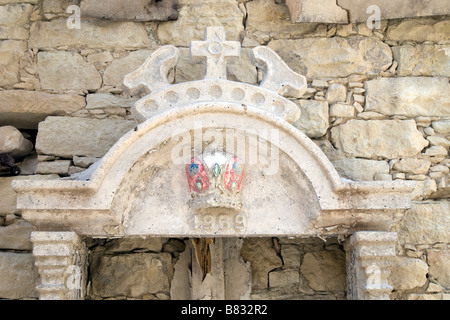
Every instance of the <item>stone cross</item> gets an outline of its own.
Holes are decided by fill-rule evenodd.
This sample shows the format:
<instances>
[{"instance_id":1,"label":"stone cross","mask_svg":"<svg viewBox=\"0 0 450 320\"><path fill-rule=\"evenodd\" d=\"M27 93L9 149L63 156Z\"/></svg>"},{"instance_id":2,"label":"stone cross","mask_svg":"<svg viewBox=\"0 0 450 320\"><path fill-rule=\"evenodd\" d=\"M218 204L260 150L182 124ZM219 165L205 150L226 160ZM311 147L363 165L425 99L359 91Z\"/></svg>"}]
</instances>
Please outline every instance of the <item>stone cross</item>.
<instances>
[{"instance_id":1,"label":"stone cross","mask_svg":"<svg viewBox=\"0 0 450 320\"><path fill-rule=\"evenodd\" d=\"M226 79L226 61L231 57L240 57L240 52L241 46L239 41L225 41L225 31L223 27L206 27L204 41L192 41L190 47L191 60L206 60L205 73L205 79Z\"/></svg>"}]
</instances>

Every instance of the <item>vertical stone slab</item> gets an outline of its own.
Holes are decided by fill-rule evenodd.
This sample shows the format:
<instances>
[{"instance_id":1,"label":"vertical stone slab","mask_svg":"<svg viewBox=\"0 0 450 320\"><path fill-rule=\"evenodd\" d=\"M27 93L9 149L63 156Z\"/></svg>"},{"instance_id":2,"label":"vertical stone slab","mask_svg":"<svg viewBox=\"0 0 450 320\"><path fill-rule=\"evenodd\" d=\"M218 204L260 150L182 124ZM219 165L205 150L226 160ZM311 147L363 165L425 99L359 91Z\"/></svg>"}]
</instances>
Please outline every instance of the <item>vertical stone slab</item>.
<instances>
[{"instance_id":1,"label":"vertical stone slab","mask_svg":"<svg viewBox=\"0 0 450 320\"><path fill-rule=\"evenodd\" d=\"M86 269L86 265L87 250L81 238L73 232L33 232L31 236L31 240L33 244L33 255L35 258L35 264L41 277L41 284L37 286L40 300L79 300L84 298L85 294L85 286L87 274Z\"/></svg>"},{"instance_id":2,"label":"vertical stone slab","mask_svg":"<svg viewBox=\"0 0 450 320\"><path fill-rule=\"evenodd\" d=\"M395 247L398 238L396 233L390 232L363 231L355 233L351 236L346 244L347 258L347 298L350 300L390 300L390 292L394 289L388 281L394 258L396 254Z\"/></svg>"}]
</instances>

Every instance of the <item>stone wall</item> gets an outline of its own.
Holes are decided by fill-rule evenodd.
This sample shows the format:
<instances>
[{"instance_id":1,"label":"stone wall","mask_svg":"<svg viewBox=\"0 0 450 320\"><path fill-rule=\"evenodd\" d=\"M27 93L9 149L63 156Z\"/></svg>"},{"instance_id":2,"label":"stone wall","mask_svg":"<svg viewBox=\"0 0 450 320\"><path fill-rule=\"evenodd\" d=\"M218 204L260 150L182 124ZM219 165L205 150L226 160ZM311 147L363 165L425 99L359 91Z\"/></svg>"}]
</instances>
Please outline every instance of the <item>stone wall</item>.
<instances>
[{"instance_id":1,"label":"stone wall","mask_svg":"<svg viewBox=\"0 0 450 320\"><path fill-rule=\"evenodd\" d=\"M159 13L131 21L132 8L121 16L115 12L99 14L92 1L82 1L82 16L79 29L70 29L67 22L74 14L66 8L81 3L76 0L0 0L0 143L0 154L9 153L13 157L0 162L0 299L36 299L39 279L31 253L30 233L35 228L22 219L15 207L15 194L10 185L12 179L51 179L79 174L100 159L121 136L136 125L129 108L140 97L127 95L121 84L124 75L138 68L151 53L162 45L171 44L180 48L180 62L168 77L176 83L202 78L203 65L190 63L188 46L191 40L202 40L205 26L223 25L228 39L242 41L242 60L228 64L228 79L253 84L261 81L261 73L251 63L246 51L257 45L267 45L278 53L293 70L307 76L308 89L302 98L293 100L302 111L302 117L293 124L316 142L332 162L343 178L354 180L412 180L417 181L413 206L392 230L398 232L397 263L391 275L394 299L450 299L450 222L449 218L450 168L450 15L445 1L437 1L443 8L397 13L388 1L377 1L385 14L378 28L370 29L363 18L364 0L350 9L347 1L333 1L321 7L323 14L320 18L298 10L298 3L315 13L313 1L251 0L168 1L172 6L155 8ZM344 251L337 239L265 239L245 239L241 252L244 261L250 262L252 271L252 299L345 299ZM100 241L91 243L90 267L102 271L103 279L91 276L88 296L93 299L170 299L170 283L177 256L183 249L182 240L154 239L150 241ZM149 267L133 271L137 276L117 279L117 287L104 285L112 274L140 264ZM157 290L145 291L137 281L141 278L158 283ZM19 166L22 174L14 178L5 162Z\"/></svg>"}]
</instances>

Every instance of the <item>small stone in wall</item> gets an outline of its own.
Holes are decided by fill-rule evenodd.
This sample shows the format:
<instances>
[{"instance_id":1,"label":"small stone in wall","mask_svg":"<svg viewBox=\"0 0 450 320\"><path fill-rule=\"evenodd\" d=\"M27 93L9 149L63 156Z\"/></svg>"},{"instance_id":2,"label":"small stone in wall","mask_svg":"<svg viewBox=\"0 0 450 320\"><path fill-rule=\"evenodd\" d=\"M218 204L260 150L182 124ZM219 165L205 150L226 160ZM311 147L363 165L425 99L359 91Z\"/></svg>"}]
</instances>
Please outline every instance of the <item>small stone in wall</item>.
<instances>
[{"instance_id":1,"label":"small stone in wall","mask_svg":"<svg viewBox=\"0 0 450 320\"><path fill-rule=\"evenodd\" d=\"M31 141L27 140L19 130L12 126L4 126L0 128L0 154L6 153L10 154L13 158L22 158L27 155L31 153L33 149L33 145Z\"/></svg>"}]
</instances>

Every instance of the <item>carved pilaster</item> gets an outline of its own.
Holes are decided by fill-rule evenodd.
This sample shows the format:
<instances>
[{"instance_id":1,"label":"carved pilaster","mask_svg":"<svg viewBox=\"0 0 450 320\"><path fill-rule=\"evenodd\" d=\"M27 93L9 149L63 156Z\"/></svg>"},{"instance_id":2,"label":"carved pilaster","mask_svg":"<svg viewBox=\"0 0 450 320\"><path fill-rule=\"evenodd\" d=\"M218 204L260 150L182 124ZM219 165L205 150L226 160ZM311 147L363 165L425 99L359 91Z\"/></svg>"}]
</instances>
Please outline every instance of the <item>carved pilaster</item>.
<instances>
[{"instance_id":1,"label":"carved pilaster","mask_svg":"<svg viewBox=\"0 0 450 320\"><path fill-rule=\"evenodd\" d=\"M351 300L389 300L392 287L388 282L389 275L391 271L393 260L396 254L395 247L398 238L397 233L389 232L378 232L364 231L355 233L351 236L346 244L347 258L347 285L348 289L347 298Z\"/></svg>"},{"instance_id":2,"label":"carved pilaster","mask_svg":"<svg viewBox=\"0 0 450 320\"><path fill-rule=\"evenodd\" d=\"M41 300L74 300L83 299L85 294L86 266L86 262L87 250L81 238L74 232L33 232L31 235L31 240L33 244L33 253L35 260L35 264L41 277L41 284L37 288Z\"/></svg>"}]
</instances>

